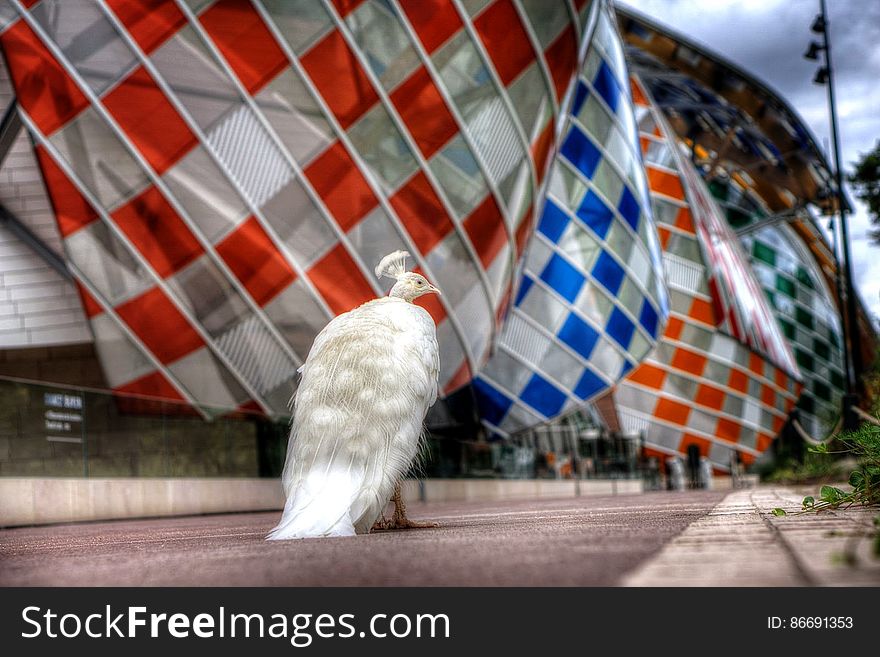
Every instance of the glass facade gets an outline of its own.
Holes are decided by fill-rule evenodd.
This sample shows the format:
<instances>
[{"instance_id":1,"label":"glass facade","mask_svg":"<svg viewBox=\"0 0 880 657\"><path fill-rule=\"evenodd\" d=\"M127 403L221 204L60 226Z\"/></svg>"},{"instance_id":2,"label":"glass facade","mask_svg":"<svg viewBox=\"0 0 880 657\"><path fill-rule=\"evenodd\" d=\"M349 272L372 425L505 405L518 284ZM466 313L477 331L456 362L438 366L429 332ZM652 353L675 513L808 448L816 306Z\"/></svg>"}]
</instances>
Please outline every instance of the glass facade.
<instances>
[{"instance_id":1,"label":"glass facade","mask_svg":"<svg viewBox=\"0 0 880 657\"><path fill-rule=\"evenodd\" d=\"M795 195L777 173L755 181L745 171L757 161L775 163L810 146L809 134L775 105L766 113L801 150L762 134L746 94L726 99L704 88L678 65L662 59L662 37L632 26L605 0L436 0L268 0L254 1L6 0L0 13L0 45L55 215L65 260L74 278L108 385L118 393L163 398L208 420L242 410L282 420L314 337L329 320L388 290L371 272L382 255L399 248L411 252L413 266L440 287L444 295L419 298L438 326L442 398L468 401L487 436L505 439L584 410L613 392L612 417L599 413L612 430L641 435L653 456L683 454L693 444L719 468L727 468L732 454L748 462L765 450L784 425L804 383L799 420L812 435L827 434L842 390L841 331L826 274L796 226L761 224ZM791 165L810 201L827 168ZM727 141L742 155L739 170L722 157ZM694 125L704 131L698 143L686 136ZM738 81L721 84L735 96Z\"/></svg>"},{"instance_id":2,"label":"glass facade","mask_svg":"<svg viewBox=\"0 0 880 657\"><path fill-rule=\"evenodd\" d=\"M641 141L670 292L670 319L657 349L614 392L624 431L644 434L647 454L663 458L686 453L693 446L719 470L728 470L735 458L748 465L769 446L784 424L800 390L800 376L789 346L776 324L736 237L723 221L722 214L688 159L684 157L663 115L639 79L633 77L632 86Z\"/></svg>"}]
</instances>

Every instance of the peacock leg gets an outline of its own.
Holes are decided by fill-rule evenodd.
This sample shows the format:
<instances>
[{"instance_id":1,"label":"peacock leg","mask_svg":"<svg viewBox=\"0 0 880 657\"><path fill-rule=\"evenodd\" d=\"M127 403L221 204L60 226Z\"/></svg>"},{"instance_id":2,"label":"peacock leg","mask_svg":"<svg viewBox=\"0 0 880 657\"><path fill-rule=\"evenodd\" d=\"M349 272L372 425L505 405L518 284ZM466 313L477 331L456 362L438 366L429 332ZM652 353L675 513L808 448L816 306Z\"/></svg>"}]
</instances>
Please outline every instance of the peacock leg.
<instances>
[{"instance_id":1,"label":"peacock leg","mask_svg":"<svg viewBox=\"0 0 880 657\"><path fill-rule=\"evenodd\" d=\"M431 528L439 527L438 523L431 521L420 521L410 520L406 514L406 505L402 498L400 483L395 486L394 492L391 498L395 506L395 510L390 523L391 528L398 529Z\"/></svg>"},{"instance_id":2,"label":"peacock leg","mask_svg":"<svg viewBox=\"0 0 880 657\"><path fill-rule=\"evenodd\" d=\"M406 514L406 505L402 498L400 484L398 483L395 487L391 500L395 506L394 513L390 519L386 519L384 514L377 520L372 529L377 530L404 529L427 528L434 528L439 526L438 523L430 521L417 521L409 519Z\"/></svg>"}]
</instances>

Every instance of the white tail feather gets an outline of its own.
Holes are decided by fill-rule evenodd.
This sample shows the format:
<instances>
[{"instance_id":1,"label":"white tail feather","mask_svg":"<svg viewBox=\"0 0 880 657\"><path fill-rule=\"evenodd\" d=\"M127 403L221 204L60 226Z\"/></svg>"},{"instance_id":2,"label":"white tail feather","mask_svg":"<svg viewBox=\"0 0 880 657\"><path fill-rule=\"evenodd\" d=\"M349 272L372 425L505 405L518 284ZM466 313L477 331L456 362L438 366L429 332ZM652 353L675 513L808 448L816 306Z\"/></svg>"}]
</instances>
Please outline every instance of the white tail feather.
<instances>
[{"instance_id":1,"label":"white tail feather","mask_svg":"<svg viewBox=\"0 0 880 657\"><path fill-rule=\"evenodd\" d=\"M375 269L376 276L381 279L384 276L395 279L399 279L406 271L405 264L406 258L410 255L407 251L397 250L383 257Z\"/></svg>"},{"instance_id":2,"label":"white tail feather","mask_svg":"<svg viewBox=\"0 0 880 657\"><path fill-rule=\"evenodd\" d=\"M363 477L348 471L336 469L329 471L311 472L300 485L296 491L291 491L287 498L281 521L267 536L267 540L281 540L325 536L351 536L356 533L350 514L350 508L361 487Z\"/></svg>"}]
</instances>

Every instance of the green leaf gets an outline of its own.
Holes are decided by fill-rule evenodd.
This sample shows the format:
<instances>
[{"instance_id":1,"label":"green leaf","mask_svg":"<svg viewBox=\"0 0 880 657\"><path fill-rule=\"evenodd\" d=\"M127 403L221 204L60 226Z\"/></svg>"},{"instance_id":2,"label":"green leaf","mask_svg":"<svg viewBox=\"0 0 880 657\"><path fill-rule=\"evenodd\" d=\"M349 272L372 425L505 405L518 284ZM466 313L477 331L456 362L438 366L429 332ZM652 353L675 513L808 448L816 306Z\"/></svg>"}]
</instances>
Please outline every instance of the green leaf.
<instances>
[{"instance_id":1,"label":"green leaf","mask_svg":"<svg viewBox=\"0 0 880 657\"><path fill-rule=\"evenodd\" d=\"M784 509L780 508L774 508L771 513L775 516L783 516L787 515L786 511Z\"/></svg>"},{"instance_id":2,"label":"green leaf","mask_svg":"<svg viewBox=\"0 0 880 657\"><path fill-rule=\"evenodd\" d=\"M864 486L865 482L865 477L862 472L857 470L852 472L849 478L849 484L851 485L856 489L860 489Z\"/></svg>"},{"instance_id":3,"label":"green leaf","mask_svg":"<svg viewBox=\"0 0 880 657\"><path fill-rule=\"evenodd\" d=\"M815 505L815 501L814 497L810 496L806 496L803 500L802 504L804 509L811 507Z\"/></svg>"},{"instance_id":4,"label":"green leaf","mask_svg":"<svg viewBox=\"0 0 880 657\"><path fill-rule=\"evenodd\" d=\"M835 503L842 499L845 495L843 491L837 488L825 484L820 491L820 496L822 500L831 503Z\"/></svg>"}]
</instances>

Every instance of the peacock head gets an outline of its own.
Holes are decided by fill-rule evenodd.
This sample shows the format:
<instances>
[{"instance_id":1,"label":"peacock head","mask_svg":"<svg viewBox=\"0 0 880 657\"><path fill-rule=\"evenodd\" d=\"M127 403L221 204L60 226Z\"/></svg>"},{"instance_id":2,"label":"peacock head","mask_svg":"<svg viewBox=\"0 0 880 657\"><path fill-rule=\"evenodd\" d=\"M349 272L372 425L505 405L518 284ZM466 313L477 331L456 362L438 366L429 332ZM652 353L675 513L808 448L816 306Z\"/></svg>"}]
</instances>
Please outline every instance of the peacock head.
<instances>
[{"instance_id":1,"label":"peacock head","mask_svg":"<svg viewBox=\"0 0 880 657\"><path fill-rule=\"evenodd\" d=\"M389 296L397 297L409 302L425 294L432 293L440 294L440 290L431 284L425 277L418 273L406 271L405 266L405 261L409 254L405 251L395 251L382 259L375 269L377 277L387 276L397 281L389 292Z\"/></svg>"},{"instance_id":2,"label":"peacock head","mask_svg":"<svg viewBox=\"0 0 880 657\"><path fill-rule=\"evenodd\" d=\"M419 297L425 294L434 293L440 294L439 289L429 283L425 277L419 274L412 272L405 272L398 280L389 292L389 296L398 297L410 302Z\"/></svg>"}]
</instances>

